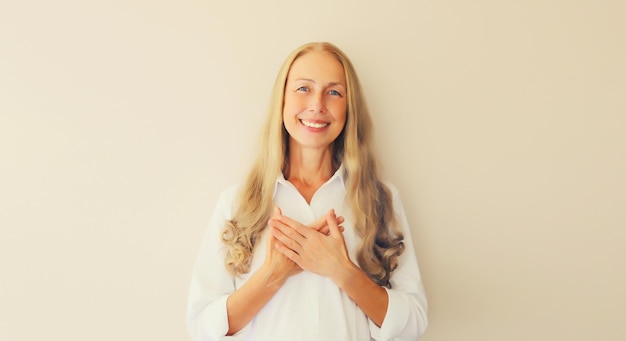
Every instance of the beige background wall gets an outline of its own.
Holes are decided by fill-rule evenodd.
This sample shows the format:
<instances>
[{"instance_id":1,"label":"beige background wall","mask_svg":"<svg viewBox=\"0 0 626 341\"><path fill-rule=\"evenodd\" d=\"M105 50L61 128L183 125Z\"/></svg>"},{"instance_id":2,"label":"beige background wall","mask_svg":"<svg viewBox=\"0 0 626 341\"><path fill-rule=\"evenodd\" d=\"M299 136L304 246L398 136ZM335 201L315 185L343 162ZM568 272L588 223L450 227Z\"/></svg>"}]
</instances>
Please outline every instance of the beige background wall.
<instances>
[{"instance_id":1,"label":"beige background wall","mask_svg":"<svg viewBox=\"0 0 626 341\"><path fill-rule=\"evenodd\" d=\"M377 126L376 137L387 178L400 188L408 213L430 303L430 326L424 341L579 340L626 340L626 136L626 7L624 1L389 1L246 2L234 1L1 1L0 14L0 340L188 340L184 324L187 287L192 264L219 190L240 180L248 165L276 71L289 51L310 40L329 40L346 50L359 70Z\"/></svg>"}]
</instances>

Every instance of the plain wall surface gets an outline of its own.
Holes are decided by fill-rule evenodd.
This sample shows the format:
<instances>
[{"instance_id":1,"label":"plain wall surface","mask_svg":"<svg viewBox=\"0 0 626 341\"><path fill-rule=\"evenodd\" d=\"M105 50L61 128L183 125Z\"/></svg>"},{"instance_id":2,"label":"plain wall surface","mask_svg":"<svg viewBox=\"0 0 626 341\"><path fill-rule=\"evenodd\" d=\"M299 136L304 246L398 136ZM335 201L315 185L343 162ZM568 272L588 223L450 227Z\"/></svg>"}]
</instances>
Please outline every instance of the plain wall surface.
<instances>
[{"instance_id":1,"label":"plain wall surface","mask_svg":"<svg viewBox=\"0 0 626 341\"><path fill-rule=\"evenodd\" d=\"M0 17L0 340L188 340L185 324L186 294L195 257L219 191L241 180L250 164L276 72L288 52L309 41L332 41L351 57L361 78L376 127L376 143L386 178L401 189L429 301L429 327L424 341L579 340L626 340L626 133L626 3L622 1L394 1L386 2L328 1L306 2L278 1L1 1Z\"/></svg>"}]
</instances>

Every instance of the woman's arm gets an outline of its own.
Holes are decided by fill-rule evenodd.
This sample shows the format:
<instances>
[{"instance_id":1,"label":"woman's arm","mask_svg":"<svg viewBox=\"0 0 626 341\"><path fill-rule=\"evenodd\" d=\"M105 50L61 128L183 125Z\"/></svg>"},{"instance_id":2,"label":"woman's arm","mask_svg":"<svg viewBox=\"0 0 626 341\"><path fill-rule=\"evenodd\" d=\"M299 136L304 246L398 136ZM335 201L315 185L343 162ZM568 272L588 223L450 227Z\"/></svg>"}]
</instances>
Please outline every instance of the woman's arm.
<instances>
[{"instance_id":1,"label":"woman's arm","mask_svg":"<svg viewBox=\"0 0 626 341\"><path fill-rule=\"evenodd\" d=\"M388 307L389 298L386 290L371 280L360 268L350 261L351 263L338 267L342 269L342 274L333 281L356 303L369 319L379 327L382 325L386 315Z\"/></svg>"},{"instance_id":2,"label":"woman's arm","mask_svg":"<svg viewBox=\"0 0 626 341\"><path fill-rule=\"evenodd\" d=\"M232 218L232 208L236 197L237 187L235 186L222 192L214 209L194 265L188 299L187 322L190 335L196 341L211 341L221 339L228 332L228 321L226 303L229 294L235 291L235 277L226 270L224 263L223 245L221 241L221 235L225 221Z\"/></svg>"},{"instance_id":3,"label":"woman's arm","mask_svg":"<svg viewBox=\"0 0 626 341\"><path fill-rule=\"evenodd\" d=\"M273 246L275 240L270 233L266 235L268 246L265 257L264 263L259 270L252 274L246 283L239 288L235 287L235 277L227 271L224 265L223 245L221 241L221 234L225 221L231 219L238 188L234 187L221 194L210 221L195 263L189 292L187 316L188 329L194 340L200 341L221 339L226 335L233 335L245 327L280 288L286 279L302 269L277 251ZM324 221L318 220L308 227L322 235L328 233L329 228ZM343 222L343 218L339 217L338 221Z\"/></svg>"},{"instance_id":4,"label":"woman's arm","mask_svg":"<svg viewBox=\"0 0 626 341\"><path fill-rule=\"evenodd\" d=\"M302 269L292 261L280 253L274 248L275 240L273 236L268 235L268 244L265 261L260 269L250 277L248 281L240 288L229 296L227 302L227 308L229 329L227 335L233 335L247 325L262 308L275 294L289 277L302 271ZM275 208L273 219L279 219L281 215L280 209Z\"/></svg>"},{"instance_id":5,"label":"woman's arm","mask_svg":"<svg viewBox=\"0 0 626 341\"><path fill-rule=\"evenodd\" d=\"M385 289L389 297L389 303L384 323L380 327L370 324L370 332L373 339L380 340L416 341L424 334L427 327L427 300L411 236L411 232L399 192L392 184L386 183L392 193L394 211L403 235L405 250L398 258L398 266L393 272L390 279L391 289Z\"/></svg>"}]
</instances>

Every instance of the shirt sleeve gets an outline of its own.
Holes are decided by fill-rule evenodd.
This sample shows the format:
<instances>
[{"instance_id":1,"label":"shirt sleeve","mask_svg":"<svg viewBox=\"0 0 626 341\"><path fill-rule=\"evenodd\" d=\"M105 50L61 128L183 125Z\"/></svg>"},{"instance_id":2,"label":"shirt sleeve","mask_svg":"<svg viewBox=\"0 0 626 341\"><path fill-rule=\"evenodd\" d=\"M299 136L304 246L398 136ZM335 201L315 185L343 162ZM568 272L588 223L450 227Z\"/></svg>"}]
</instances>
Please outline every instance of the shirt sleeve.
<instances>
[{"instance_id":1,"label":"shirt sleeve","mask_svg":"<svg viewBox=\"0 0 626 341\"><path fill-rule=\"evenodd\" d=\"M406 216L398 191L391 185L387 183L392 193L394 210L403 234L405 250L398 260L398 266L392 274L390 281L391 289L386 288L389 298L387 310L383 323L379 328L370 319L369 323L371 336L374 340L381 341L393 340L400 341L413 341L419 339L425 332L427 325L427 301L412 241L411 234Z\"/></svg>"},{"instance_id":2,"label":"shirt sleeve","mask_svg":"<svg viewBox=\"0 0 626 341\"><path fill-rule=\"evenodd\" d=\"M234 187L221 193L218 202L210 220L208 228L201 245L193 270L188 300L187 315L187 321L188 329L194 341L240 340L246 335L247 327L232 336L225 336L229 328L226 302L229 295L235 291L235 278L226 269L224 263L224 249L221 239L221 234L227 220L231 219L233 206L236 194L236 188Z\"/></svg>"}]
</instances>

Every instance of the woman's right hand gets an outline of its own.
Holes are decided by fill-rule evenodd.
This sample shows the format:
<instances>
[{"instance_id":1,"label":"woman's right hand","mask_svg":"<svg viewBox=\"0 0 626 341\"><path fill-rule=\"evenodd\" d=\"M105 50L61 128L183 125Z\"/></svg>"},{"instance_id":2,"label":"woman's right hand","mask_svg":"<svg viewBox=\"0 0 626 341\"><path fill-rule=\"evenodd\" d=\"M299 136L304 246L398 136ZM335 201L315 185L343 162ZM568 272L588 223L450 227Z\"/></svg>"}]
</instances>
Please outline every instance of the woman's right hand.
<instances>
[{"instance_id":1,"label":"woman's right hand","mask_svg":"<svg viewBox=\"0 0 626 341\"><path fill-rule=\"evenodd\" d=\"M264 262L260 269L252 275L244 285L229 295L227 299L228 329L227 335L233 335L245 327L282 286L289 277L303 271L300 267L275 248L276 243L280 243L271 233L267 233L267 244L266 257ZM282 218L282 214L279 208L275 207L272 218L277 220Z\"/></svg>"},{"instance_id":2,"label":"woman's right hand","mask_svg":"<svg viewBox=\"0 0 626 341\"><path fill-rule=\"evenodd\" d=\"M268 240L265 261L262 268L269 277L270 284L281 286L289 277L302 272L302 269L296 264L277 250L275 246L279 241L274 237L272 233L268 233L267 236ZM280 208L275 207L273 212L272 219L279 220L282 214Z\"/></svg>"}]
</instances>

